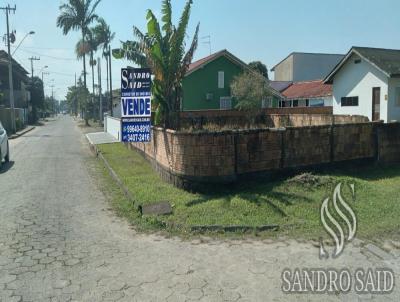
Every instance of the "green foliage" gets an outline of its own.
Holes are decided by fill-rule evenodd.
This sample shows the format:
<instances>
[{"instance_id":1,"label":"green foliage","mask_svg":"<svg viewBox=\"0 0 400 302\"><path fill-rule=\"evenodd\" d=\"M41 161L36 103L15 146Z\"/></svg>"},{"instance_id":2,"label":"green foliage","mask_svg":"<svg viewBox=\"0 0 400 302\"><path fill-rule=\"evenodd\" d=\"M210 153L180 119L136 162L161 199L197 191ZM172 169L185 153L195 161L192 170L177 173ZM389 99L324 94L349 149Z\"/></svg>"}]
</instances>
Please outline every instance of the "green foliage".
<instances>
[{"instance_id":1,"label":"green foliage","mask_svg":"<svg viewBox=\"0 0 400 302\"><path fill-rule=\"evenodd\" d=\"M39 110L43 110L45 107L45 98L44 93L43 84L42 80L38 77L33 77L31 80L30 84L29 89L31 96L31 100L30 102L32 106L32 113L31 120L32 122L36 122L39 118L38 114Z\"/></svg>"},{"instance_id":2,"label":"green foliage","mask_svg":"<svg viewBox=\"0 0 400 302\"><path fill-rule=\"evenodd\" d=\"M153 86L153 98L156 108L159 123L166 127L173 128L179 128L178 114L175 114L180 110L182 95L182 81L193 58L198 43L199 23L197 26L191 43L187 51L185 39L191 11L192 0L187 1L177 27L172 24L172 9L170 0L162 0L162 27L157 19L151 10L147 10L147 33L142 33L138 28L134 26L133 31L136 40L123 42L120 48L113 50L113 56L118 59L125 58L133 62L142 67L147 67L151 68L154 75Z\"/></svg>"},{"instance_id":3,"label":"green foliage","mask_svg":"<svg viewBox=\"0 0 400 302\"><path fill-rule=\"evenodd\" d=\"M18 131L22 129L23 129L23 124L20 118L18 117L16 117L15 120L16 130Z\"/></svg>"},{"instance_id":4,"label":"green foliage","mask_svg":"<svg viewBox=\"0 0 400 302\"><path fill-rule=\"evenodd\" d=\"M253 61L248 64L249 67L255 71L259 72L262 75L266 78L268 79L268 69L266 65L259 61Z\"/></svg>"},{"instance_id":5,"label":"green foliage","mask_svg":"<svg viewBox=\"0 0 400 302\"><path fill-rule=\"evenodd\" d=\"M271 95L269 86L267 81L261 74L254 72L245 72L235 77L231 84L232 95L237 101L236 109L243 111L251 111L260 109L262 100L266 98Z\"/></svg>"},{"instance_id":6,"label":"green foliage","mask_svg":"<svg viewBox=\"0 0 400 302\"><path fill-rule=\"evenodd\" d=\"M60 14L57 19L57 27L59 27L63 30L63 34L66 35L71 31L81 31L82 37L82 45L84 45L87 33L91 24L98 19L97 13L95 15L95 10L101 0L95 0L93 4L93 0L68 0L68 4L63 4L59 7L60 11ZM84 83L86 88L86 66L85 57L83 54Z\"/></svg>"},{"instance_id":7,"label":"green foliage","mask_svg":"<svg viewBox=\"0 0 400 302\"><path fill-rule=\"evenodd\" d=\"M115 33L111 32L111 30L109 26L103 18L98 18L98 23L92 30L94 37L98 44L98 47L102 47L104 57L108 57L110 55L108 51L109 46L115 36Z\"/></svg>"},{"instance_id":8,"label":"green foliage","mask_svg":"<svg viewBox=\"0 0 400 302\"><path fill-rule=\"evenodd\" d=\"M78 112L85 112L85 120L89 120L90 105L89 98L90 100L90 95L89 91L84 85L80 79L79 80L76 87L72 86L68 87L68 93L67 91L66 101L68 105L68 107L73 109L73 110L76 115Z\"/></svg>"}]
</instances>

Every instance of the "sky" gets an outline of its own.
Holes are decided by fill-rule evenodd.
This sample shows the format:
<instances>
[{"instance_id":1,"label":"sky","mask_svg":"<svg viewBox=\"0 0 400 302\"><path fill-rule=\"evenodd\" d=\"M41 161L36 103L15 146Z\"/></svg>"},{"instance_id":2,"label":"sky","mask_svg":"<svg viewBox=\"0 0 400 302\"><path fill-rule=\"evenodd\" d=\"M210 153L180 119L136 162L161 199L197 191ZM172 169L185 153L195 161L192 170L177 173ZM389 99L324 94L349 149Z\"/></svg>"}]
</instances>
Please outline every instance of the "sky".
<instances>
[{"instance_id":1,"label":"sky","mask_svg":"<svg viewBox=\"0 0 400 302\"><path fill-rule=\"evenodd\" d=\"M196 24L200 22L200 40L194 60L210 55L210 45L206 43L210 36L212 53L226 48L245 62L259 60L271 68L293 51L304 52L333 53L345 54L353 46L362 46L400 49L400 0L338 0L332 1L306 0L194 0L190 22L187 34L187 42L189 46ZM74 85L74 75L82 73L82 61L77 61L74 48L81 35L77 31L64 36L61 29L56 27L56 20L59 13L59 6L68 0L0 0L0 6L16 5L17 11L9 17L11 29L16 31L17 42L13 45L13 50L27 33L33 30L36 34L27 36L15 53L14 58L30 72L31 68L29 57L40 57L40 61L34 61L34 75L41 75L41 70L51 73L44 75L45 91L47 95L51 94L50 86L54 85L54 96L61 100L65 98L68 86ZM97 14L106 20L116 35L111 48L119 47L120 41L133 40L132 24L145 31L146 25L146 10L151 8L156 16L160 16L161 0L102 0L97 9ZM120 87L120 68L134 65L127 61L113 59L113 89ZM175 24L178 22L185 0L172 0ZM5 12L0 11L0 33L2 37L6 32ZM102 59L102 79L103 91L106 84L105 74L106 66ZM0 49L6 49L4 42L0 39ZM91 88L91 74L86 81ZM101 57L100 51L95 57Z\"/></svg>"}]
</instances>

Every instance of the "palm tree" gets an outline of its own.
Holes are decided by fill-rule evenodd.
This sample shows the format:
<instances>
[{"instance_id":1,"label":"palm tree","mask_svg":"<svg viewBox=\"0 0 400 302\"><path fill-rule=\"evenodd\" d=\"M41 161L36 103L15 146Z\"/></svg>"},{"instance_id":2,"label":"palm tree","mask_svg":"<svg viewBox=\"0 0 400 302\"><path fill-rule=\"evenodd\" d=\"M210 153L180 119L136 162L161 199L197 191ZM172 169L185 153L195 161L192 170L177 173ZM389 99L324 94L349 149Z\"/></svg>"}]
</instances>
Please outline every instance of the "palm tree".
<instances>
[{"instance_id":1,"label":"palm tree","mask_svg":"<svg viewBox=\"0 0 400 302\"><path fill-rule=\"evenodd\" d=\"M76 46L75 51L78 59L83 58L88 54L90 55L89 65L91 66L92 70L92 104L93 102L93 98L95 94L95 72L94 67L96 66L97 62L94 57L94 53L97 51L99 44L93 32L93 29L88 29L87 31L87 35L85 40L79 40ZM92 116L96 117L97 115L93 112L92 111ZM94 111L94 105L93 107L92 105L93 109Z\"/></svg>"},{"instance_id":2,"label":"palm tree","mask_svg":"<svg viewBox=\"0 0 400 302\"><path fill-rule=\"evenodd\" d=\"M77 31L81 31L82 37L82 41L85 42L85 41L90 24L94 21L98 19L98 17L95 13L95 10L101 0L97 0L92 4L93 0L68 0L68 4L63 4L59 7L61 12L57 19L57 26L63 29L63 35L67 35L71 30ZM87 87L86 82L86 60L84 54L83 59L84 83L84 87Z\"/></svg>"},{"instance_id":3,"label":"palm tree","mask_svg":"<svg viewBox=\"0 0 400 302\"><path fill-rule=\"evenodd\" d=\"M95 36L95 40L97 40L103 51L103 56L106 60L107 74L107 89L110 94L110 98L109 103L111 116L112 114L112 99L111 66L111 61L110 42L115 38L115 33L112 33L109 26L103 18L98 18L98 24L93 30ZM110 78L109 76L110 73Z\"/></svg>"},{"instance_id":4,"label":"palm tree","mask_svg":"<svg viewBox=\"0 0 400 302\"><path fill-rule=\"evenodd\" d=\"M186 45L185 40L188 23L189 22L192 0L188 0L184 8L181 18L177 27L172 24L172 13L171 0L162 0L162 28L151 10L147 10L147 34L142 33L137 27L133 26L133 32L137 40L123 42L120 49L113 50L113 54L115 58L125 58L132 61L140 66L151 68L154 75L153 86L153 99L157 107L156 118L156 123L161 123L166 127L179 128L179 113L181 105L182 93L182 81L193 58L198 43L199 23L197 26L190 46L187 52L185 51Z\"/></svg>"}]
</instances>

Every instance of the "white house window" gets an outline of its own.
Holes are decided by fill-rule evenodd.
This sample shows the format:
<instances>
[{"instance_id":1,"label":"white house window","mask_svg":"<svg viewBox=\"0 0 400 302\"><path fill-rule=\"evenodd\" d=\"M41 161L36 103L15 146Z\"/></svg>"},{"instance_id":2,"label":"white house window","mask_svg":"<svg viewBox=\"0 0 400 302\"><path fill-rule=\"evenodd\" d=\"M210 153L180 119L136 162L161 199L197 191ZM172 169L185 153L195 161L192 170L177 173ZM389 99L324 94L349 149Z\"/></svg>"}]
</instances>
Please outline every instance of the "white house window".
<instances>
[{"instance_id":1,"label":"white house window","mask_svg":"<svg viewBox=\"0 0 400 302\"><path fill-rule=\"evenodd\" d=\"M396 106L400 106L400 87L396 87L395 92L395 102Z\"/></svg>"},{"instance_id":2,"label":"white house window","mask_svg":"<svg viewBox=\"0 0 400 302\"><path fill-rule=\"evenodd\" d=\"M224 75L224 71L219 71L218 74L218 88L223 89L224 87L224 81L225 83Z\"/></svg>"},{"instance_id":3,"label":"white house window","mask_svg":"<svg viewBox=\"0 0 400 302\"><path fill-rule=\"evenodd\" d=\"M303 100L298 100L298 107L307 107L307 100L305 99L301 99Z\"/></svg>"},{"instance_id":4,"label":"white house window","mask_svg":"<svg viewBox=\"0 0 400 302\"><path fill-rule=\"evenodd\" d=\"M323 107L325 104L324 99L311 99L309 102L309 106L312 107Z\"/></svg>"},{"instance_id":5,"label":"white house window","mask_svg":"<svg viewBox=\"0 0 400 302\"><path fill-rule=\"evenodd\" d=\"M230 97L221 97L220 100L220 109L232 109L232 98Z\"/></svg>"},{"instance_id":6,"label":"white house window","mask_svg":"<svg viewBox=\"0 0 400 302\"><path fill-rule=\"evenodd\" d=\"M292 107L292 100L281 100L279 103L279 107L282 108Z\"/></svg>"},{"instance_id":7,"label":"white house window","mask_svg":"<svg viewBox=\"0 0 400 302\"><path fill-rule=\"evenodd\" d=\"M358 106L359 102L358 96L354 97L342 97L341 100L341 105L342 107L347 106Z\"/></svg>"},{"instance_id":8,"label":"white house window","mask_svg":"<svg viewBox=\"0 0 400 302\"><path fill-rule=\"evenodd\" d=\"M273 100L272 96L271 96L267 97L268 98L262 100L262 108L272 108L273 106Z\"/></svg>"}]
</instances>

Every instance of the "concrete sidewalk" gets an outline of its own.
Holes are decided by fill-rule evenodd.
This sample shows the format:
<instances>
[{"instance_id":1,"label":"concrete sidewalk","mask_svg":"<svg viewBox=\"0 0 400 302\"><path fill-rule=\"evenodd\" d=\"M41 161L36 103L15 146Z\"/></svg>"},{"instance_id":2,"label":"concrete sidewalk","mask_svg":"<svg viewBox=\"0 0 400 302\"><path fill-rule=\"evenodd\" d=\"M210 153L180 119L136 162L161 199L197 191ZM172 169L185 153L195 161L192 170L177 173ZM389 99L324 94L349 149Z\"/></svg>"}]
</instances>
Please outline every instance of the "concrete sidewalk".
<instances>
[{"instance_id":1,"label":"concrete sidewalk","mask_svg":"<svg viewBox=\"0 0 400 302\"><path fill-rule=\"evenodd\" d=\"M14 134L13 134L10 136L9 137L10 140L17 138L33 130L34 128L35 130L35 126L27 126L27 127L19 131Z\"/></svg>"},{"instance_id":2,"label":"concrete sidewalk","mask_svg":"<svg viewBox=\"0 0 400 302\"><path fill-rule=\"evenodd\" d=\"M98 132L96 133L90 133L86 134L86 136L90 144L94 145L103 144L107 144L120 142L117 139L108 133L104 132Z\"/></svg>"}]
</instances>

